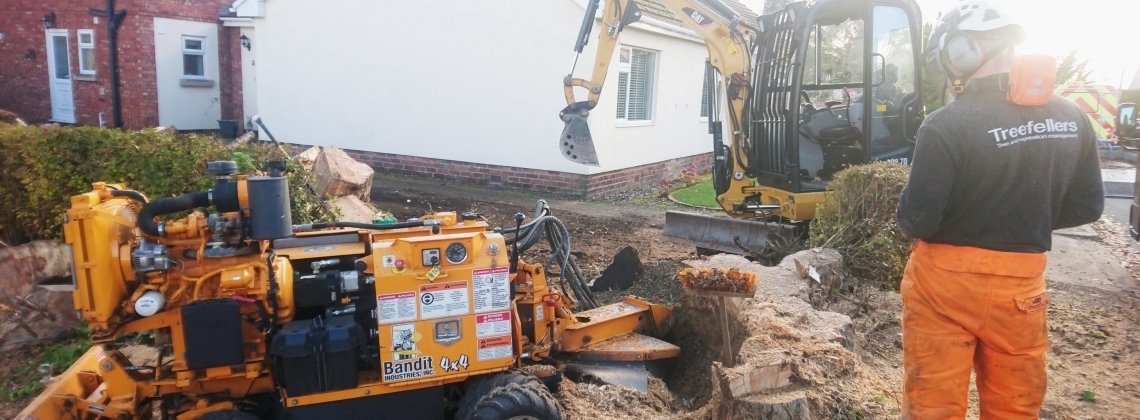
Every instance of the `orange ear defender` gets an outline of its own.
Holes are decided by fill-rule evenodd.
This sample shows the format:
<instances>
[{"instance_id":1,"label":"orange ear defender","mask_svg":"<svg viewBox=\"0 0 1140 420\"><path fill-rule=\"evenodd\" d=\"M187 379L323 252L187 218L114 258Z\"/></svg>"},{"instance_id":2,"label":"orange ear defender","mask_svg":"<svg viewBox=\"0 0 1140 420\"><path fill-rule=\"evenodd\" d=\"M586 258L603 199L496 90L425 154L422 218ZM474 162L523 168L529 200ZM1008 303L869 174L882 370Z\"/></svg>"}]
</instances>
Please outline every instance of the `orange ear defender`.
<instances>
[{"instance_id":1,"label":"orange ear defender","mask_svg":"<svg viewBox=\"0 0 1140 420\"><path fill-rule=\"evenodd\" d=\"M1046 104L1052 98L1057 66L1055 58L1042 54L1034 54L1014 57L1009 75L1007 95L1008 100L1016 104L1026 106L1038 106Z\"/></svg>"}]
</instances>

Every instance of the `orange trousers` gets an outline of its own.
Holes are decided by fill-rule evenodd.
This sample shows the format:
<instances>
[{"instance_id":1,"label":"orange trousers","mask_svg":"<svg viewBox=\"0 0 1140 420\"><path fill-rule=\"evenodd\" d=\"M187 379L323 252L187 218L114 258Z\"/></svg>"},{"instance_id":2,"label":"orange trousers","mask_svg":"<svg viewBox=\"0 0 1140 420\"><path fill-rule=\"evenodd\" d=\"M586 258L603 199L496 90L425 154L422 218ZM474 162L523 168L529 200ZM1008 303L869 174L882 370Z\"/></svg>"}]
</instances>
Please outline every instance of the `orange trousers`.
<instances>
[{"instance_id":1,"label":"orange trousers","mask_svg":"<svg viewBox=\"0 0 1140 420\"><path fill-rule=\"evenodd\" d=\"M1048 343L1046 311L1049 302L1043 275L1047 257L1043 254L1000 252L982 249L919 242L908 261L900 290L903 304L902 326L905 373L902 418L914 420L947 419L964 419L967 412L967 398L971 369L975 371L980 400L981 419L1037 419L1047 387L1045 359Z\"/></svg>"}]
</instances>

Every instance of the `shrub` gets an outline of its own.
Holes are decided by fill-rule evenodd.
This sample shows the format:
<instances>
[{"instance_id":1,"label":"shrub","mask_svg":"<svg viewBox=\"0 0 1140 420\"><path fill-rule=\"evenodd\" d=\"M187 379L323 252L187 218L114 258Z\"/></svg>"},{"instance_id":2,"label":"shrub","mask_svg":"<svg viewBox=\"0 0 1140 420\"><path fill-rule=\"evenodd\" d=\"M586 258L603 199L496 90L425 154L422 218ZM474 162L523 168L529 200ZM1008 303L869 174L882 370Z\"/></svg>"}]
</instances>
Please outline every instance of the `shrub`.
<instances>
[{"instance_id":1,"label":"shrub","mask_svg":"<svg viewBox=\"0 0 1140 420\"><path fill-rule=\"evenodd\" d=\"M900 197L909 176L909 166L878 162L854 167L837 173L830 185L832 191L821 205L817 207L815 219L811 222L809 242L810 247L827 247L836 249L842 254L856 279L889 289L898 289L913 242L902 234L898 227L896 213Z\"/></svg>"},{"instance_id":2,"label":"shrub","mask_svg":"<svg viewBox=\"0 0 1140 420\"><path fill-rule=\"evenodd\" d=\"M70 204L70 196L89 191L93 182L123 183L153 199L206 190L214 181L205 171L205 162L215 160L237 160L243 173L250 174L267 161L283 159L282 154L270 144L255 142L238 145L208 136L159 133L153 130L125 131L91 127L36 127L0 126L0 195L0 239L12 245L32 240L61 238L61 216ZM335 218L336 214L323 208L314 197L306 192L304 181L308 174L295 165L290 168L290 187L293 200L293 221L298 223Z\"/></svg>"}]
</instances>

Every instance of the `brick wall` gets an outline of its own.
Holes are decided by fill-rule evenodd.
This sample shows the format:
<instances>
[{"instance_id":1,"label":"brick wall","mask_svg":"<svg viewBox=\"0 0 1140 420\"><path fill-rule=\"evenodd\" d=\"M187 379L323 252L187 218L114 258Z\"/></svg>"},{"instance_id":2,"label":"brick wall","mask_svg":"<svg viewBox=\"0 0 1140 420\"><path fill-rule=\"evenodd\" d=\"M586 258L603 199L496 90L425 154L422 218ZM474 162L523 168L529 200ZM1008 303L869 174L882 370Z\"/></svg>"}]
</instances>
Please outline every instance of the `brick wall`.
<instances>
[{"instance_id":1,"label":"brick wall","mask_svg":"<svg viewBox=\"0 0 1140 420\"><path fill-rule=\"evenodd\" d=\"M700 172L708 169L712 162L711 153L702 154L624 169L589 175L516 167L483 164L364 151L345 150L352 158L369 165L379 172L406 175L429 177L442 180L456 180L480 185L506 187L533 191L582 196L593 198L608 196L658 185L661 179L678 179L682 170L693 164Z\"/></svg>"},{"instance_id":2,"label":"brick wall","mask_svg":"<svg viewBox=\"0 0 1140 420\"><path fill-rule=\"evenodd\" d=\"M112 116L108 30L105 17L99 17L97 22L87 9L106 5L103 1L78 2L63 0L0 0L0 33L5 34L0 41L0 108L15 112L33 124L45 122L51 118L51 105L45 32L40 18L54 11L56 15L55 28L68 29L72 76L78 76L77 29L93 29L95 37L96 78L90 81L72 77L77 125L97 125L101 111L109 126ZM235 118L234 110L241 114L240 56L236 54L238 29L222 27L218 17L218 10L231 4L231 0L120 0L115 4L118 10L126 9L128 13L118 32L121 98L124 127L136 129L158 125L158 112L154 46L153 17L159 17L215 23L219 26L219 62L222 73L220 83L223 118Z\"/></svg>"}]
</instances>

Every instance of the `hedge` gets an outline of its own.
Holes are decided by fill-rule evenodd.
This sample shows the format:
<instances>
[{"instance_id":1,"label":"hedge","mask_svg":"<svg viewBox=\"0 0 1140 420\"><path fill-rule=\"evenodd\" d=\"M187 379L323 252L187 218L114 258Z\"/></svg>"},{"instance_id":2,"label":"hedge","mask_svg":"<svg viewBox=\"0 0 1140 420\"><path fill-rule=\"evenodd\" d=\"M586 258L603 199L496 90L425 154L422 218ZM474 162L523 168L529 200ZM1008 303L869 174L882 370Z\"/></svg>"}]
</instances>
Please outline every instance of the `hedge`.
<instances>
[{"instance_id":1,"label":"hedge","mask_svg":"<svg viewBox=\"0 0 1140 420\"><path fill-rule=\"evenodd\" d=\"M877 162L849 168L837 173L830 184L831 194L817 207L815 219L811 223L808 244L812 247L827 247L837 249L844 258L857 280L890 289L898 290L913 241L905 237L899 229L896 217L896 212L901 194L909 177L909 165Z\"/></svg>"},{"instance_id":2,"label":"hedge","mask_svg":"<svg viewBox=\"0 0 1140 420\"><path fill-rule=\"evenodd\" d=\"M153 130L128 131L91 127L29 126L25 127L0 124L0 239L12 246L33 240L62 238L61 217L70 204L70 197L90 190L93 182L123 183L153 199L206 190L213 182L212 177L205 173L205 163L214 160L236 160L243 174L260 174L259 170L264 162L282 159L282 153L270 144L255 142L238 145L209 136L160 133ZM304 181L309 175L295 165L291 165L289 173L294 223L334 219L337 215L321 206L314 196L305 192Z\"/></svg>"}]
</instances>

